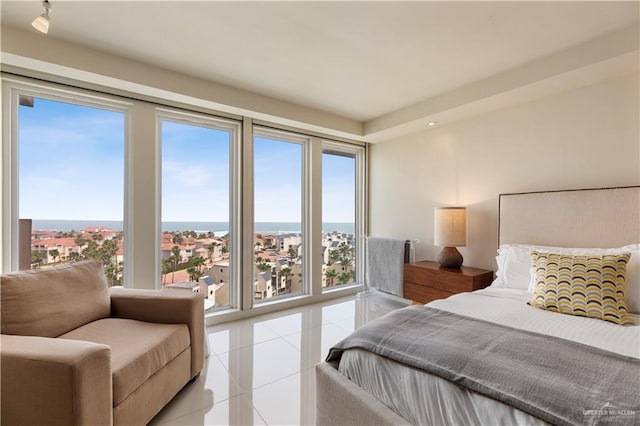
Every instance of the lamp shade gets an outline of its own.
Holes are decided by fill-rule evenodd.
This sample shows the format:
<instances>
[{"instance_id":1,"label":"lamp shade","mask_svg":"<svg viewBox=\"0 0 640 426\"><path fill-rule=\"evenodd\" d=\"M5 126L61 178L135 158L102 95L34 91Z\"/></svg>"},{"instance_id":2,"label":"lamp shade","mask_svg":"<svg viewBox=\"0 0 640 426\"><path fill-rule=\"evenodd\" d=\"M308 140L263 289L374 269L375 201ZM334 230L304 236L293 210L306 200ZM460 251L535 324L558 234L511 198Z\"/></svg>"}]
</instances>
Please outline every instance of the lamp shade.
<instances>
[{"instance_id":1,"label":"lamp shade","mask_svg":"<svg viewBox=\"0 0 640 426\"><path fill-rule=\"evenodd\" d=\"M466 245L466 208L462 207L444 207L442 208L436 208L434 212L434 245L448 247L458 247Z\"/></svg>"},{"instance_id":2,"label":"lamp shade","mask_svg":"<svg viewBox=\"0 0 640 426\"><path fill-rule=\"evenodd\" d=\"M49 18L49 12L51 9L51 5L48 0L44 0L42 3L43 8L43 12L32 22L32 26L37 30L45 34L49 33L48 32L50 23Z\"/></svg>"},{"instance_id":3,"label":"lamp shade","mask_svg":"<svg viewBox=\"0 0 640 426\"><path fill-rule=\"evenodd\" d=\"M39 31L45 34L47 34L49 29L49 25L50 23L48 17L43 12L43 14L39 16L32 22L32 26Z\"/></svg>"}]
</instances>

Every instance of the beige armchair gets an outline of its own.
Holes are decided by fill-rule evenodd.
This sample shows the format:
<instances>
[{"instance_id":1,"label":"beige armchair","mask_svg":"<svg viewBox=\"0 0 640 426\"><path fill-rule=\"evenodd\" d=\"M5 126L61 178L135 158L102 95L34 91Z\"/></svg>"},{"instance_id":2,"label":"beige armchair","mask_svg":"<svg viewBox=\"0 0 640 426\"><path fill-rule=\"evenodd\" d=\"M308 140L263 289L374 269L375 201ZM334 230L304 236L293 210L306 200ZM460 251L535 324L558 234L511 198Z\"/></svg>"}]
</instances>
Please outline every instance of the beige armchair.
<instances>
[{"instance_id":1,"label":"beige armchair","mask_svg":"<svg viewBox=\"0 0 640 426\"><path fill-rule=\"evenodd\" d=\"M0 314L1 396L0 423L10 425L142 425L147 423L173 398L182 387L199 374L203 367L203 305L201 296L188 292L173 292L108 288L101 265L91 260L55 268L0 275Z\"/></svg>"}]
</instances>

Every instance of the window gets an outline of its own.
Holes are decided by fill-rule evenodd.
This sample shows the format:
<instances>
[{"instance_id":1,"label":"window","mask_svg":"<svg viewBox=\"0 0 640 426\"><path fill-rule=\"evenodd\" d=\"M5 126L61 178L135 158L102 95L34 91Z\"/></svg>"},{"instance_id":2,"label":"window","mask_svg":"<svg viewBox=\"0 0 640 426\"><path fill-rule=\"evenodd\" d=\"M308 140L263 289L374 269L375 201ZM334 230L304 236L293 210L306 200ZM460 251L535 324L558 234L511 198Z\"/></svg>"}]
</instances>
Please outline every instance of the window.
<instances>
[{"instance_id":1,"label":"window","mask_svg":"<svg viewBox=\"0 0 640 426\"><path fill-rule=\"evenodd\" d=\"M276 301L290 307L322 299L322 291L341 291L361 282L361 237L364 233L364 145L330 141L254 123L249 117L226 118L139 100L109 96L56 84L45 84L24 78L3 76L3 136L11 142L2 144L2 179L1 239L2 271L45 267L85 259L95 259L103 263L109 284L151 289L179 283L215 301L215 309L242 319L250 309L269 310L267 302Z\"/></svg>"},{"instance_id":2,"label":"window","mask_svg":"<svg viewBox=\"0 0 640 426\"><path fill-rule=\"evenodd\" d=\"M254 283L253 296L257 302L280 296L290 296L307 292L303 278L304 237L303 228L303 157L306 139L292 134L268 131L256 127L253 140L254 162Z\"/></svg>"},{"instance_id":3,"label":"window","mask_svg":"<svg viewBox=\"0 0 640 426\"><path fill-rule=\"evenodd\" d=\"M236 145L237 124L211 118L174 113L161 113L162 222L161 247L161 280L163 286L180 283L193 286L214 302L214 309L222 309L235 306L237 290L234 285L233 228L234 223L230 218L233 191L232 180L234 150Z\"/></svg>"},{"instance_id":4,"label":"window","mask_svg":"<svg viewBox=\"0 0 640 426\"><path fill-rule=\"evenodd\" d=\"M103 264L109 286L122 285L124 268L124 163L126 114L122 111L105 109L88 103L84 105L54 96L25 94L18 95L18 160L17 175L19 198L18 215L22 232L31 228L30 237L27 232L19 235L20 268L43 268L84 259L95 259Z\"/></svg>"},{"instance_id":5,"label":"window","mask_svg":"<svg viewBox=\"0 0 640 426\"><path fill-rule=\"evenodd\" d=\"M356 280L356 154L324 150L322 157L322 201L323 233L322 237L323 253L323 288L329 288L352 283Z\"/></svg>"},{"instance_id":6,"label":"window","mask_svg":"<svg viewBox=\"0 0 640 426\"><path fill-rule=\"evenodd\" d=\"M364 149L326 141L323 145L322 162L322 250L323 256L322 285L325 290L362 281L360 277L361 272L358 268L363 236L361 218L360 199L362 191L361 177L359 171Z\"/></svg>"}]
</instances>

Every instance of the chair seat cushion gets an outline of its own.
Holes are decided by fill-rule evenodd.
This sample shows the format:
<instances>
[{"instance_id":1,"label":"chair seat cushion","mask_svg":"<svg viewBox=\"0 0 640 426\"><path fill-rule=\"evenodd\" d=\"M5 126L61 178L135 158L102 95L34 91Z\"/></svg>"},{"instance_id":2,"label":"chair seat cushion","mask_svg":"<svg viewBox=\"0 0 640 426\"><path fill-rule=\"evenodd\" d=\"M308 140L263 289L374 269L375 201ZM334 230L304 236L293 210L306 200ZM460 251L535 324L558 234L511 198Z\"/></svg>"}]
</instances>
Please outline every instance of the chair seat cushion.
<instances>
[{"instance_id":1,"label":"chair seat cushion","mask_svg":"<svg viewBox=\"0 0 640 426\"><path fill-rule=\"evenodd\" d=\"M111 346L111 365L113 384L113 406L117 405L123 401L148 379L190 346L189 328L184 324L159 324L119 318L106 318L89 323L60 336L63 339L81 340L104 344Z\"/></svg>"}]
</instances>

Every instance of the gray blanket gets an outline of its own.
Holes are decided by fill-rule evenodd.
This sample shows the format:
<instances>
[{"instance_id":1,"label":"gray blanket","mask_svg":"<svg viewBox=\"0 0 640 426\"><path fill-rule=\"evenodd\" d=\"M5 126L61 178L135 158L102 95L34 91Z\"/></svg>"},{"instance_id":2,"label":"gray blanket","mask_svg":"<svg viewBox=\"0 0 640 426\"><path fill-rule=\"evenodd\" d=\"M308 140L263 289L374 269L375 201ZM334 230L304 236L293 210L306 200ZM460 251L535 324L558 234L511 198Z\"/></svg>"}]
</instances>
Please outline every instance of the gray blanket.
<instances>
[{"instance_id":1,"label":"gray blanket","mask_svg":"<svg viewBox=\"0 0 640 426\"><path fill-rule=\"evenodd\" d=\"M359 348L427 372L514 407L550 423L561 425L612 424L640 425L640 364L639 360L578 343L540 334L516 329L423 306L411 306L391 313L357 330L330 350L326 362L338 362L343 351L352 348Z\"/></svg>"},{"instance_id":2,"label":"gray blanket","mask_svg":"<svg viewBox=\"0 0 640 426\"><path fill-rule=\"evenodd\" d=\"M366 262L366 276L365 281L369 286L378 290L398 296L403 298L403 277L405 241L403 240L375 237L367 237Z\"/></svg>"}]
</instances>

